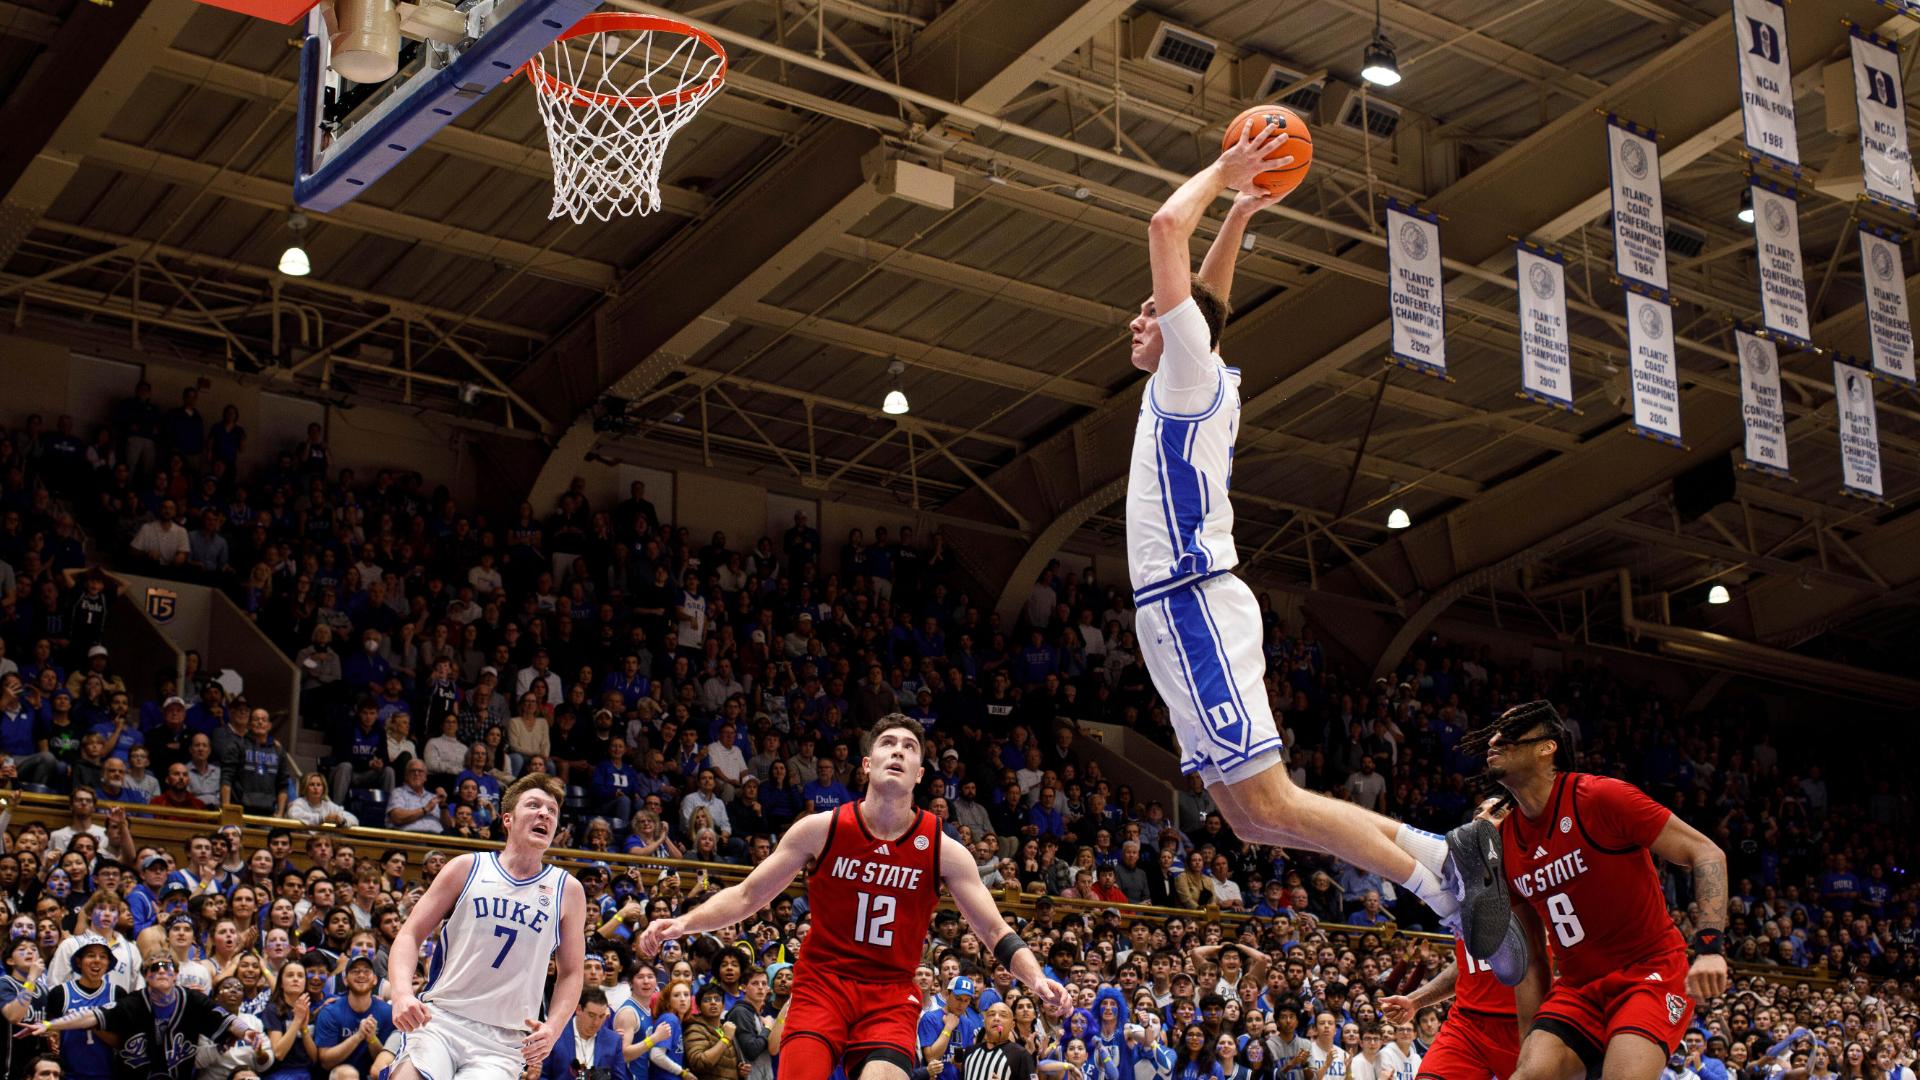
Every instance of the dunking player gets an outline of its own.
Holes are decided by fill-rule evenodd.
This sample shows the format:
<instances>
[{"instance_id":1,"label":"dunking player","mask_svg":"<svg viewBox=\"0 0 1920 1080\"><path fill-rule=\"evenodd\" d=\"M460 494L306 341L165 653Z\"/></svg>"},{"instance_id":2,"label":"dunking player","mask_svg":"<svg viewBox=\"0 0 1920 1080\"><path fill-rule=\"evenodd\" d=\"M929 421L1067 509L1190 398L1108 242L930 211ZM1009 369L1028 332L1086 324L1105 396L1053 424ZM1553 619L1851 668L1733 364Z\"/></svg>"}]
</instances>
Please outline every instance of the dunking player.
<instances>
[{"instance_id":1,"label":"dunking player","mask_svg":"<svg viewBox=\"0 0 1920 1080\"><path fill-rule=\"evenodd\" d=\"M1729 974L1720 944L1727 918L1727 865L1719 846L1635 787L1610 777L1573 772L1569 734L1550 705L1539 701L1512 708L1471 736L1467 746L1486 751L1485 778L1502 788L1515 807L1500 825L1506 878L1532 948L1531 968L1515 992L1521 1042L1518 1065L1507 1080L1568 1080L1592 1074L1611 1080L1654 1080L1685 1033L1695 1000L1704 1002L1724 992ZM1693 941L1697 956L1689 966L1686 944L1669 916L1652 855L1691 870L1700 926ZM1557 978L1549 984L1548 955ZM1536 947L1544 933L1547 952Z\"/></svg>"},{"instance_id":2,"label":"dunking player","mask_svg":"<svg viewBox=\"0 0 1920 1080\"><path fill-rule=\"evenodd\" d=\"M1283 167L1294 159L1266 160L1291 137L1277 127L1249 124L1242 139L1180 187L1154 215L1148 233L1153 292L1131 325L1133 366L1150 373L1136 427L1126 506L1130 577L1135 590L1137 634L1150 675L1168 707L1182 750L1182 772L1199 772L1236 834L1262 843L1322 850L1404 885L1445 919L1457 918L1471 954L1491 960L1509 983L1522 977L1526 963L1496 866L1497 844L1491 824L1474 821L1444 839L1295 786L1281 764L1281 746L1265 688L1262 620L1252 591L1230 571L1237 563L1229 489L1240 410L1240 375L1215 353L1226 318L1235 259L1249 217L1280 198L1253 185L1262 170ZM1190 240L1205 210L1226 188L1240 191L1197 276L1191 272Z\"/></svg>"},{"instance_id":3,"label":"dunking player","mask_svg":"<svg viewBox=\"0 0 1920 1080\"><path fill-rule=\"evenodd\" d=\"M1382 1014L1395 1024L1412 1023L1419 1011L1452 998L1454 1005L1433 1044L1421 1058L1415 1080L1503 1080L1514 1073L1519 1050L1514 991L1499 981L1486 963L1473 959L1456 936L1453 942L1454 963L1410 994L1390 996L1381 1001ZM1475 816L1496 823L1503 808L1499 800L1486 800Z\"/></svg>"},{"instance_id":4,"label":"dunking player","mask_svg":"<svg viewBox=\"0 0 1920 1080\"><path fill-rule=\"evenodd\" d=\"M692 910L650 923L639 940L638 950L651 956L665 941L739 923L776 898L809 861L816 861L806 884L812 922L797 963L780 1064L781 1080L825 1080L841 1063L854 1080L903 1080L913 1070L921 999L913 979L943 880L962 915L982 942L994 942L993 955L1054 1011L1062 1013L1071 1005L1069 991L1045 975L1037 958L1002 918L967 848L942 833L938 819L913 805L913 793L923 775L923 728L915 721L895 712L874 726L864 762L869 784L864 799L805 817L791 827L777 848L739 884L723 889Z\"/></svg>"},{"instance_id":5,"label":"dunking player","mask_svg":"<svg viewBox=\"0 0 1920 1080\"><path fill-rule=\"evenodd\" d=\"M507 838L503 851L462 854L445 865L395 936L389 955L398 958L417 957L428 938L434 942L426 985L415 995L413 963L393 963L388 973L394 1024L405 1035L388 1080L518 1080L525 1067L537 1071L575 1010L583 981L586 902L582 885L560 868L543 862L557 826L563 790L555 778L540 774L521 778L508 788L500 802ZM541 1021L545 965L558 948L551 1012Z\"/></svg>"}]
</instances>

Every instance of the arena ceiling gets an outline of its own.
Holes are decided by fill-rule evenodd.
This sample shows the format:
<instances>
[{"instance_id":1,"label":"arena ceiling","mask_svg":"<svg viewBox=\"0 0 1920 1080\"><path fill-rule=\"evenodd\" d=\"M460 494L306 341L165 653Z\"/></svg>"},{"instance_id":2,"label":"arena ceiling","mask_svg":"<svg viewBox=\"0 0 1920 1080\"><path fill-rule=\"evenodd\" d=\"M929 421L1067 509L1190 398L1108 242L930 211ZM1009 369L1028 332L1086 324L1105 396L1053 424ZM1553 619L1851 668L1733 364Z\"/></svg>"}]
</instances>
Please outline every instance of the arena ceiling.
<instances>
[{"instance_id":1,"label":"arena ceiling","mask_svg":"<svg viewBox=\"0 0 1920 1080\"><path fill-rule=\"evenodd\" d=\"M1272 88L1322 87L1313 174L1243 255L1224 352L1247 372L1235 494L1243 556L1257 581L1303 593L1326 626L1361 653L1401 647L1443 611L1571 638L1623 630L1617 570L1629 569L1639 615L1898 674L1911 665L1920 552L1907 506L1920 491L1920 396L1881 384L1878 406L1889 506L1841 496L1828 360L1805 354L1784 361L1793 483L1741 473L1733 499L1687 521L1674 510L1671 479L1740 445L1729 323L1757 315L1751 232L1735 219L1744 173L1726 0L1382 0L1381 17L1407 78L1378 95L1396 130L1373 138L1341 123L1375 19L1369 0L726 0L670 7L721 27L734 62L728 87L672 145L663 214L606 225L548 221L549 165L529 88L518 82L490 96L354 203L314 219L303 235L315 273L295 280L273 269L288 240L296 48L291 29L181 0L0 0L0 129L28 134L0 146L0 288L17 327L102 354L216 365L296 394L426 411L478 432L491 464L550 500L588 455L747 476L772 488L923 511L955 532L977 577L1015 597L1054 550L1113 548L1140 376L1127 365L1125 327L1146 287L1145 220L1179 175L1212 158L1227 119ZM1612 281L1601 112L1612 110L1661 130L1667 218L1699 243L1673 259L1688 448L1655 447L1625 432L1621 291ZM1820 169L1853 138L1828 131L1823 68L1846 55L1842 17L1905 39L1920 25L1866 0L1810 0L1788 8L1804 161L1803 242L1821 345L1864 354L1854 202L1819 192ZM1418 199L1442 212L1445 254L1468 267L1448 285L1451 382L1386 367L1381 214L1386 198ZM1511 237L1558 243L1571 266L1577 413L1518 399ZM883 158L908 159L954 178L955 206L939 210L879 194L869 176ZM1160 19L1220 44L1205 77L1176 72L1139 54ZM895 359L913 412L897 419L879 411ZM1735 604L1704 607L1712 583L1735 586ZM1414 529L1386 529L1391 507L1408 509Z\"/></svg>"}]
</instances>

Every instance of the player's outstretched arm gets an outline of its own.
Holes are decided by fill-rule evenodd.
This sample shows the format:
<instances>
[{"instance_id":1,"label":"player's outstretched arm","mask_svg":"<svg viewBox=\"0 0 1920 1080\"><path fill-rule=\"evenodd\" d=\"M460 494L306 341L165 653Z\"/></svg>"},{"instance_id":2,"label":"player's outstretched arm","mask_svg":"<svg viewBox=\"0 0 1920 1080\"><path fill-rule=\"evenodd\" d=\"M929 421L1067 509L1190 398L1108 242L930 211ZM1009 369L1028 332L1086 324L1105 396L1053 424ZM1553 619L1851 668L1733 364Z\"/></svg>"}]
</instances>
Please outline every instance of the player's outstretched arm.
<instances>
[{"instance_id":1,"label":"player's outstretched arm","mask_svg":"<svg viewBox=\"0 0 1920 1080\"><path fill-rule=\"evenodd\" d=\"M1693 945L1697 953L1687 976L1688 992L1702 1004L1725 993L1728 982L1728 968L1721 944L1728 917L1728 874L1726 856L1717 844L1676 815L1670 815L1651 847L1652 853L1662 859L1689 869L1693 876L1694 899L1699 909Z\"/></svg>"},{"instance_id":2,"label":"player's outstretched arm","mask_svg":"<svg viewBox=\"0 0 1920 1080\"><path fill-rule=\"evenodd\" d=\"M815 813L802 819L791 827L774 851L741 882L713 894L696 908L671 918L651 921L639 938L638 948L643 955L653 956L665 941L737 924L773 901L823 848L832 813Z\"/></svg>"},{"instance_id":3,"label":"player's outstretched arm","mask_svg":"<svg viewBox=\"0 0 1920 1080\"><path fill-rule=\"evenodd\" d=\"M1046 976L1036 956L1007 923L980 877L977 865L968 849L957 840L942 833L939 864L942 878L949 890L961 915L981 942L991 942L996 960L1008 968L1019 981L1029 987L1045 1006L1056 1015L1063 1015L1071 1005L1071 995L1061 984Z\"/></svg>"},{"instance_id":4,"label":"player's outstretched arm","mask_svg":"<svg viewBox=\"0 0 1920 1080\"><path fill-rule=\"evenodd\" d=\"M1388 1020L1394 1023L1411 1023L1419 1010L1444 1002L1453 996L1457 984L1458 968L1457 963L1450 963L1444 970L1409 994L1389 996L1381 1000L1381 1010Z\"/></svg>"},{"instance_id":5,"label":"player's outstretched arm","mask_svg":"<svg viewBox=\"0 0 1920 1080\"><path fill-rule=\"evenodd\" d=\"M1218 160L1183 183L1154 214L1149 226L1149 251L1156 314L1165 314L1191 296L1191 238L1207 208L1224 189L1253 189L1252 178L1265 169L1286 167L1291 157L1269 162L1262 159L1291 136L1276 127L1249 124L1242 139L1224 152ZM1231 278L1231 261L1226 266L1226 277ZM1230 246L1237 249L1238 234Z\"/></svg>"},{"instance_id":6,"label":"player's outstretched arm","mask_svg":"<svg viewBox=\"0 0 1920 1080\"><path fill-rule=\"evenodd\" d=\"M423 942L430 938L450 913L470 874L475 856L470 853L457 856L446 864L435 877L394 938L389 950L391 957L418 957ZM388 979L389 990L388 999L392 1007L394 1026L404 1032L416 1031L430 1019L429 1009L414 996L415 965L409 963L389 964Z\"/></svg>"}]
</instances>

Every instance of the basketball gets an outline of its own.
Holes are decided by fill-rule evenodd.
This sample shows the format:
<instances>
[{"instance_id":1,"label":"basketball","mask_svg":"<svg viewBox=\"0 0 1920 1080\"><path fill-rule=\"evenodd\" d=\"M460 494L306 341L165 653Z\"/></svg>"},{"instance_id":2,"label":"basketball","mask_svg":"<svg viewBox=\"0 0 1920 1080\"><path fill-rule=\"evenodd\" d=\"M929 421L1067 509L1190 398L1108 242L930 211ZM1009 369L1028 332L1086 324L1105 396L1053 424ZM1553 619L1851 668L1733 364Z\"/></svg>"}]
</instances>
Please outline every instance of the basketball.
<instances>
[{"instance_id":1,"label":"basketball","mask_svg":"<svg viewBox=\"0 0 1920 1080\"><path fill-rule=\"evenodd\" d=\"M1311 133L1305 121L1289 108L1277 105L1259 105L1243 111L1227 126L1222 146L1223 151L1239 140L1246 125L1255 122L1277 125L1291 136L1286 143L1268 155L1271 160L1291 156L1295 159L1287 167L1261 172L1254 181L1270 192L1284 194L1290 192L1305 179L1313 158L1313 146Z\"/></svg>"}]
</instances>

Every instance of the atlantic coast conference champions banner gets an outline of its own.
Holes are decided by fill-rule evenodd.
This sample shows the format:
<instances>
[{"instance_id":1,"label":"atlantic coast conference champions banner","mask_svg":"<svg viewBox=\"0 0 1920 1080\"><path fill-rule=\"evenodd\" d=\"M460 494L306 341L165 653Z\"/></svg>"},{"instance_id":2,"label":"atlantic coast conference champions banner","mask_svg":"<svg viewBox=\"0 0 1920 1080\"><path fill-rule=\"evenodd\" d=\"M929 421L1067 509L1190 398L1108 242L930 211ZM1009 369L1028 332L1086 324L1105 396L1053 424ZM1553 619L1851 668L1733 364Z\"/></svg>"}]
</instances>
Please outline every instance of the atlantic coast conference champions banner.
<instances>
[{"instance_id":1,"label":"atlantic coast conference champions banner","mask_svg":"<svg viewBox=\"0 0 1920 1080\"><path fill-rule=\"evenodd\" d=\"M1773 342L1745 331L1736 331L1737 354L1739 359L1742 411L1745 430L1745 455L1749 466L1762 471L1785 476L1789 466L1777 347Z\"/></svg>"},{"instance_id":2,"label":"atlantic coast conference champions banner","mask_svg":"<svg viewBox=\"0 0 1920 1080\"><path fill-rule=\"evenodd\" d=\"M1635 432L1644 436L1676 445L1681 443L1679 384L1671 308L1665 301L1634 292L1628 292L1626 301L1630 354L1630 376Z\"/></svg>"},{"instance_id":3,"label":"atlantic coast conference champions banner","mask_svg":"<svg viewBox=\"0 0 1920 1080\"><path fill-rule=\"evenodd\" d=\"M1804 276L1796 200L1792 192L1755 177L1750 184L1754 219L1753 223L1765 329L1775 337L1807 348L1811 322Z\"/></svg>"},{"instance_id":4,"label":"atlantic coast conference champions banner","mask_svg":"<svg viewBox=\"0 0 1920 1080\"><path fill-rule=\"evenodd\" d=\"M1669 289L1664 231L1664 220L1657 144L1653 138L1631 129L1616 118L1609 117L1607 126L1612 182L1611 192L1616 274L1622 279L1664 293Z\"/></svg>"},{"instance_id":5,"label":"atlantic coast conference champions banner","mask_svg":"<svg viewBox=\"0 0 1920 1080\"><path fill-rule=\"evenodd\" d=\"M1914 350L1900 241L1890 235L1880 233L1870 226L1862 226L1859 236L1866 294L1865 303L1871 339L1873 368L1879 374L1910 386L1915 384Z\"/></svg>"},{"instance_id":6,"label":"atlantic coast conference champions banner","mask_svg":"<svg viewBox=\"0 0 1920 1080\"><path fill-rule=\"evenodd\" d=\"M1848 491L1877 499L1884 496L1871 377L1865 370L1837 360L1834 364L1834 383L1838 406L1838 432L1842 455L1843 484Z\"/></svg>"},{"instance_id":7,"label":"atlantic coast conference champions banner","mask_svg":"<svg viewBox=\"0 0 1920 1080\"><path fill-rule=\"evenodd\" d=\"M1563 408L1572 408L1570 343L1566 312L1564 266L1558 257L1522 246L1516 248L1516 270L1518 285L1523 390L1527 397Z\"/></svg>"},{"instance_id":8,"label":"atlantic coast conference champions banner","mask_svg":"<svg viewBox=\"0 0 1920 1080\"><path fill-rule=\"evenodd\" d=\"M1441 256L1437 221L1425 212L1395 203L1388 206L1387 235L1390 258L1389 281L1393 358L1429 374L1446 375L1445 322Z\"/></svg>"},{"instance_id":9,"label":"atlantic coast conference champions banner","mask_svg":"<svg viewBox=\"0 0 1920 1080\"><path fill-rule=\"evenodd\" d=\"M1780 0L1733 0L1745 138L1749 150L1794 167L1800 164L1790 62L1788 54L1784 5Z\"/></svg>"},{"instance_id":10,"label":"atlantic coast conference champions banner","mask_svg":"<svg viewBox=\"0 0 1920 1080\"><path fill-rule=\"evenodd\" d=\"M1901 85L1902 69L1897 51L1879 39L1852 28L1851 46L1865 190L1869 195L1910 212L1915 210L1914 184Z\"/></svg>"}]
</instances>

